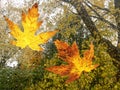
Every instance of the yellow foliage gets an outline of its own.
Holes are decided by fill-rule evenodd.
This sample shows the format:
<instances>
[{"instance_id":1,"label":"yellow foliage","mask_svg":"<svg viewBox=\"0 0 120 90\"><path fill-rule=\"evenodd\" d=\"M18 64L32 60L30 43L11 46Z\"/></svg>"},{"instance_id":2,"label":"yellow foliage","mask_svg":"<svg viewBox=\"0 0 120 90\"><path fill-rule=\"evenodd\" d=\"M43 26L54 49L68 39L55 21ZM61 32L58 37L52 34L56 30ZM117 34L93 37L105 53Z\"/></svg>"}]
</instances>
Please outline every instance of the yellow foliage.
<instances>
[{"instance_id":1,"label":"yellow foliage","mask_svg":"<svg viewBox=\"0 0 120 90\"><path fill-rule=\"evenodd\" d=\"M4 16L6 21L7 21L9 27L11 31L11 33L14 37L16 40L12 42L12 44L22 48L26 48L24 47L28 46L33 50L41 51L43 49L38 45L46 43L51 37L55 35L57 31L51 31L40 33L39 35L35 35L36 30L38 30L42 23L42 21L40 21L38 22L39 13L38 12L38 4L36 3L31 7L33 8L29 9L27 14L26 15L23 11L22 14L22 24L24 29L23 33L21 30L18 25L14 23L5 16Z\"/></svg>"}]
</instances>

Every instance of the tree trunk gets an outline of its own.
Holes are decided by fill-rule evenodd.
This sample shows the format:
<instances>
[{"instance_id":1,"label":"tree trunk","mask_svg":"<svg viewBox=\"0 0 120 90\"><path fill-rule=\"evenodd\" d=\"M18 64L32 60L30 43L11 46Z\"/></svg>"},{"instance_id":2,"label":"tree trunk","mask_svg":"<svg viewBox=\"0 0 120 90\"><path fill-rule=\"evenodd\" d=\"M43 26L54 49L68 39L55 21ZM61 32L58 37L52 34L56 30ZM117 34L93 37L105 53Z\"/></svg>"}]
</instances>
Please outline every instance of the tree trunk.
<instances>
[{"instance_id":1,"label":"tree trunk","mask_svg":"<svg viewBox=\"0 0 120 90\"><path fill-rule=\"evenodd\" d=\"M117 45L120 49L120 0L114 0L114 3L116 11L115 16L118 29L118 45Z\"/></svg>"},{"instance_id":2,"label":"tree trunk","mask_svg":"<svg viewBox=\"0 0 120 90\"><path fill-rule=\"evenodd\" d=\"M115 6L116 12L115 16L118 30L118 42L117 47L120 48L120 0L114 0L114 4ZM120 70L119 71L117 75L118 79L120 78ZM120 64L119 64L118 68L120 69ZM118 61L120 62L120 60ZM120 52L120 51L119 50L119 52Z\"/></svg>"},{"instance_id":3,"label":"tree trunk","mask_svg":"<svg viewBox=\"0 0 120 90\"><path fill-rule=\"evenodd\" d=\"M107 47L107 51L111 57L115 59L117 61L113 61L113 62L116 67L116 64L119 69L120 67L120 48L118 47L116 47L113 45L112 44L110 41L102 37L101 36L99 33L99 32L94 23L90 17L87 11L82 3L82 0L62 0L62 1L72 4L75 8L77 10L78 14L81 18L87 27L89 31L90 31L92 36L96 39L98 39L100 43L105 43L106 44L108 48ZM115 2L117 6L115 7L118 8L116 7L120 8L120 0L114 0L117 2ZM120 76L120 72L119 70L116 76L119 81ZM119 28L118 35L119 35L118 38L119 40L118 41L120 44L120 30ZM120 20L118 20L117 23L118 25L118 29L120 25ZM120 18L120 14L119 13L116 19L117 21L117 18ZM118 3L119 1L119 5Z\"/></svg>"},{"instance_id":4,"label":"tree trunk","mask_svg":"<svg viewBox=\"0 0 120 90\"><path fill-rule=\"evenodd\" d=\"M91 18L90 17L87 11L82 3L82 0L61 0L68 3L69 3L74 6L78 13L78 14L81 18L87 27L89 31L90 31L92 36L96 39L99 39L100 42L104 43L108 46L108 50L107 50L109 54L112 58L116 59L116 61L120 62L120 48L118 47L116 47L113 45L112 44L109 40L106 39L101 37L98 30L95 25ZM118 1L120 2L120 0L115 0Z\"/></svg>"}]
</instances>

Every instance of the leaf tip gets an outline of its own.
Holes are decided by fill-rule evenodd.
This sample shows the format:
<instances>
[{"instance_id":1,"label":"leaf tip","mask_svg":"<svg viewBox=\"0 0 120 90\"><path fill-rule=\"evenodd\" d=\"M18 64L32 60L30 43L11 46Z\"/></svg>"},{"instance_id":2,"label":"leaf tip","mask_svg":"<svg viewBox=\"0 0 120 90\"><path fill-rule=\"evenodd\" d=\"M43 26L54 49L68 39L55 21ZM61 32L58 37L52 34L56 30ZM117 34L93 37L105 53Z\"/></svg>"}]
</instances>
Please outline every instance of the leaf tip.
<instances>
[{"instance_id":1,"label":"leaf tip","mask_svg":"<svg viewBox=\"0 0 120 90\"><path fill-rule=\"evenodd\" d=\"M33 7L38 8L38 3L35 3L33 6Z\"/></svg>"}]
</instances>

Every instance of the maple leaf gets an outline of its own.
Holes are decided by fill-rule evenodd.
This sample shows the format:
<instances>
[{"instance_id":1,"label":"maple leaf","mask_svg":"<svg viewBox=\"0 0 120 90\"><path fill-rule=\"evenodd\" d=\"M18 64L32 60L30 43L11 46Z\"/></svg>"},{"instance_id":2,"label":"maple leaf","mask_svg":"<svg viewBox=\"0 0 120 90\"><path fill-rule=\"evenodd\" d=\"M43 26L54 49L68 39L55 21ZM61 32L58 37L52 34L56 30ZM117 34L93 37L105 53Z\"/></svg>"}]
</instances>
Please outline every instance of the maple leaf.
<instances>
[{"instance_id":1,"label":"maple leaf","mask_svg":"<svg viewBox=\"0 0 120 90\"><path fill-rule=\"evenodd\" d=\"M55 43L56 46L58 51L58 56L64 61L68 63L67 65L53 66L52 66L48 68L44 68L47 70L52 72L56 74L58 74L62 76L68 76L68 80L67 78L66 83L69 83L79 78L83 71L88 72L89 72L99 66L98 64L93 65L92 63L92 59L94 56L94 46L91 42L90 46L90 50L86 50L84 53L84 56L82 57L80 57L79 50L77 45L75 41L72 45L72 46L69 45L65 42L61 42L63 41L56 40Z\"/></svg>"},{"instance_id":2,"label":"maple leaf","mask_svg":"<svg viewBox=\"0 0 120 90\"><path fill-rule=\"evenodd\" d=\"M53 31L44 32L37 35L35 35L36 31L38 30L42 23L42 21L38 21L39 14L38 11L38 4L36 3L31 7L33 8L29 9L27 14L26 15L23 11L22 14L22 24L24 29L23 33L22 31L17 24L14 23L5 16L4 17L7 22L9 27L11 31L10 33L13 35L16 40L13 41L12 44L22 48L26 48L24 47L28 46L33 50L41 51L43 49L38 45L46 43L49 39L57 33L57 30Z\"/></svg>"}]
</instances>

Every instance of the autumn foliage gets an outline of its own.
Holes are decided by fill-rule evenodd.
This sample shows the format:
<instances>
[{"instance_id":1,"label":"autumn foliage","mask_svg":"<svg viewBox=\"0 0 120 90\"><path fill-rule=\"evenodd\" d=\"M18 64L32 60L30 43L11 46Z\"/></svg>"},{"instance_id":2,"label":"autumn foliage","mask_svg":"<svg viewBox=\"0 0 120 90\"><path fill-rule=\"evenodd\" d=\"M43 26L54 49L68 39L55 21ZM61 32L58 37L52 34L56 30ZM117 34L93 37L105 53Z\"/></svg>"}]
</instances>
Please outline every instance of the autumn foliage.
<instances>
[{"instance_id":1,"label":"autumn foliage","mask_svg":"<svg viewBox=\"0 0 120 90\"><path fill-rule=\"evenodd\" d=\"M97 22L93 22L98 30L101 36L111 40L109 42L117 41L117 38L112 28L108 28L109 22L108 24L97 19L98 14L105 19L108 19L110 22L115 24L115 18L113 15L117 11L111 8L113 1L110 2L110 7L108 10L101 7L105 2L107 1L103 0L99 3L97 2L101 0L85 0L79 3L76 1L74 8L82 13L71 12L72 8L66 6L66 4L59 7L54 6L55 2L59 3L60 5L61 1L59 2L54 0L51 4L47 2L43 3L38 2L39 4L35 3L32 7L27 10L27 6L31 5L34 2L25 3L26 7L18 9L14 7L9 9L6 16L5 15L3 19L3 14L1 14L0 23L1 21L0 44L0 90L16 90L16 88L19 90L119 90L120 86L119 73L119 64L118 60L110 56L117 56L117 52L111 55L110 53L114 49L118 51L120 50L116 49L116 45L111 49L112 44L107 44L103 41L101 41L99 37L94 38L91 34L97 34L93 32L89 32L95 28L87 28L87 24L93 26L85 16L86 16L84 10L86 9L89 15L89 17L94 16L93 18L96 18ZM58 30L52 31L41 32L46 30L39 31L39 28L43 28L40 26L44 25L43 21L38 18L42 16L38 9L40 4L43 4L40 8L45 15L45 20L49 21L44 21L47 28L55 28ZM17 18L15 17L20 14L21 20L18 25L12 18ZM9 38L6 32L10 28L10 33L12 37ZM63 10L59 14L58 9L62 7ZM47 14L53 14L58 16L53 17ZM42 44L45 44L44 50L43 51ZM70 5L74 6L74 2L70 4ZM52 23L53 18L56 23ZM6 28L6 23L7 21L8 28ZM12 6L8 4L8 8ZM50 16L50 19L48 16L46 19L46 15ZM18 63L14 65L14 61ZM82 7L85 8L82 12ZM57 14L52 11L57 11ZM95 10L93 12L92 7ZM27 12L21 12L22 10ZM112 36L114 39L110 39ZM10 68L8 64L11 64ZM95 6L100 6L100 8ZM51 40L48 42L49 38ZM95 12L99 14L93 13ZM82 5L83 2L83 7ZM88 20L83 20L86 19Z\"/></svg>"},{"instance_id":2,"label":"autumn foliage","mask_svg":"<svg viewBox=\"0 0 120 90\"><path fill-rule=\"evenodd\" d=\"M79 78L83 71L85 72L89 72L99 66L98 64L93 65L92 62L92 60L94 56L94 46L91 42L90 49L91 50L86 50L84 53L83 57L80 57L79 50L77 45L75 41L72 45L72 46L69 45L65 42L61 42L63 41L56 40L55 43L56 46L58 51L58 55L63 61L67 62L67 65L53 66L45 69L52 72L53 72L62 76L68 76L68 80L67 78L66 83L72 82L73 81ZM50 31L38 34L39 35L35 35L36 31L38 30L42 23L42 21L38 21L39 14L38 11L38 4L36 3L31 7L33 8L29 9L27 14L26 15L23 11L22 14L22 26L23 24L24 31L21 30L18 25L14 23L5 16L4 16L6 21L7 21L9 27L11 31L11 35L16 39L11 43L19 47L24 48L27 46L28 46L33 50L41 51L43 49L38 45L46 43L49 39L57 33L57 29L56 31Z\"/></svg>"},{"instance_id":3,"label":"autumn foliage","mask_svg":"<svg viewBox=\"0 0 120 90\"><path fill-rule=\"evenodd\" d=\"M38 21L39 14L38 11L38 4L36 3L31 7L33 8L29 9L27 14L26 15L23 11L22 14L22 24L24 29L23 33L22 31L17 24L14 23L5 16L4 16L6 21L7 21L9 27L11 31L10 33L11 33L16 40L15 40L11 43L19 47L24 48L27 46L28 46L33 50L41 51L43 49L38 45L46 43L51 37L55 35L57 31L51 31L40 33L39 35L35 35L36 31L38 30L42 23L42 21Z\"/></svg>"},{"instance_id":4,"label":"autumn foliage","mask_svg":"<svg viewBox=\"0 0 120 90\"><path fill-rule=\"evenodd\" d=\"M98 64L93 65L92 62L92 60L94 56L94 46L91 42L90 46L90 50L86 50L84 53L84 56L82 57L80 57L79 50L77 45L75 41L72 45L73 46L69 46L66 42L62 42L62 41L57 40L56 39L55 44L57 48L58 52L59 59L60 57L63 61L67 62L67 65L53 66L52 66L48 68L45 69L49 71L50 71L56 74L58 74L62 76L68 76L68 80L67 78L66 83L72 82L73 81L79 78L83 71L85 72L89 72L99 66Z\"/></svg>"}]
</instances>

